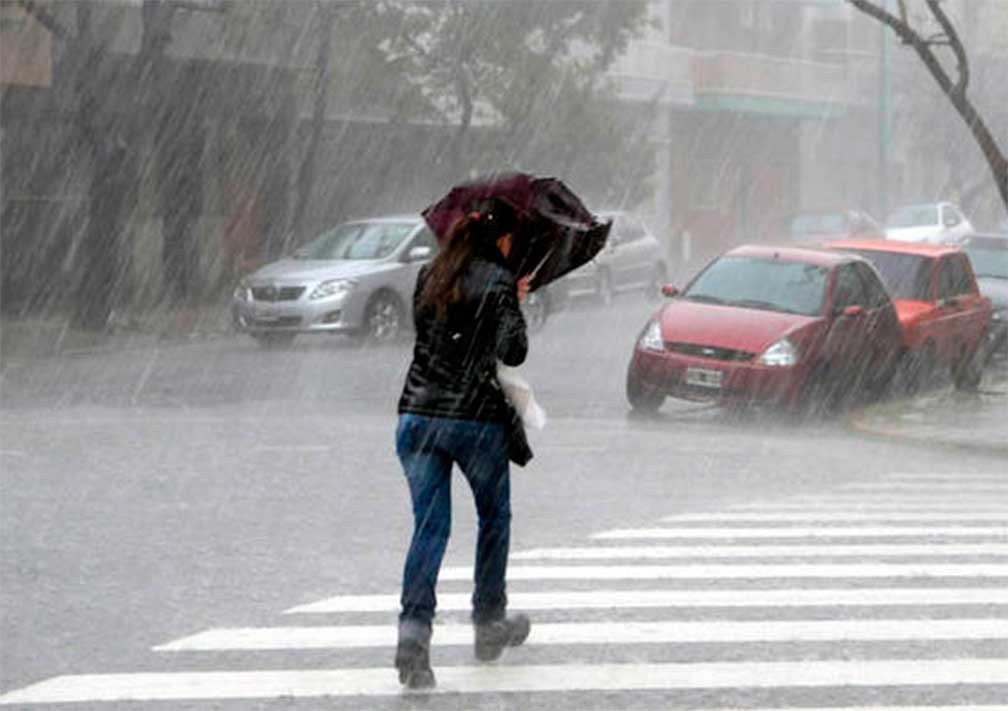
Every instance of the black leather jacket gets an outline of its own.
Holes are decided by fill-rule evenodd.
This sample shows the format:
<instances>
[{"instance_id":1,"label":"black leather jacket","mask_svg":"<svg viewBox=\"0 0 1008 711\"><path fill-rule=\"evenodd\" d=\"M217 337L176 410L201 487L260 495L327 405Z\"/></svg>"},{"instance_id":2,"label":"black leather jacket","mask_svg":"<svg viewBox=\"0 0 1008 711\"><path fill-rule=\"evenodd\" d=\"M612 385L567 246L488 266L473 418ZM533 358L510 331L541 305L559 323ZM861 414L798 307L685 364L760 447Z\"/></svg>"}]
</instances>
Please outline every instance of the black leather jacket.
<instances>
[{"instance_id":1,"label":"black leather jacket","mask_svg":"<svg viewBox=\"0 0 1008 711\"><path fill-rule=\"evenodd\" d=\"M410 413L436 417L498 422L505 422L509 413L503 394L495 383L496 360L515 367L523 362L527 353L526 325L517 300L515 277L505 266L478 256L473 260L462 282L463 300L449 306L445 318L439 319L433 306L420 307L419 300L428 271L426 267L419 273L413 301L416 343L398 409L399 413Z\"/></svg>"}]
</instances>

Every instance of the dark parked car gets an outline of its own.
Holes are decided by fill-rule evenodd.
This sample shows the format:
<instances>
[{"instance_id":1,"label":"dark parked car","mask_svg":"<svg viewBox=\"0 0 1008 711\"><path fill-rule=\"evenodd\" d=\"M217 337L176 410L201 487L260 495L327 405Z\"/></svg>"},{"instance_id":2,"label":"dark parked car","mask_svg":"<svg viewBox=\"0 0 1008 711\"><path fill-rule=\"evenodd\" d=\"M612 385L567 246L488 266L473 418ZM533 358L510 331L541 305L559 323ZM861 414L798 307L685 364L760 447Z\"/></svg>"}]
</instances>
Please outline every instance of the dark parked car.
<instances>
[{"instance_id":1,"label":"dark parked car","mask_svg":"<svg viewBox=\"0 0 1008 711\"><path fill-rule=\"evenodd\" d=\"M600 211L597 216L603 220L612 220L613 224L606 246L594 259L558 282L558 288L563 290L566 298L574 298L586 295L594 297L604 304L609 304L617 292L643 291L657 297L667 277L668 269L661 244L640 219L626 212L614 211Z\"/></svg>"},{"instance_id":2,"label":"dark parked car","mask_svg":"<svg viewBox=\"0 0 1008 711\"><path fill-rule=\"evenodd\" d=\"M998 355L1008 358L1008 232L1004 235L988 234L977 234L968 236L962 246L969 257L981 293L992 301L991 325L988 334L987 352L989 356Z\"/></svg>"},{"instance_id":3,"label":"dark parked car","mask_svg":"<svg viewBox=\"0 0 1008 711\"><path fill-rule=\"evenodd\" d=\"M648 411L657 409L667 396L691 399L833 408L858 392L882 392L895 371L901 345L901 332L895 309L878 275L865 259L852 255L792 247L744 246L732 250L713 261L680 292L669 286L663 291L673 298L649 320L633 349L625 391L632 409Z\"/></svg>"}]
</instances>

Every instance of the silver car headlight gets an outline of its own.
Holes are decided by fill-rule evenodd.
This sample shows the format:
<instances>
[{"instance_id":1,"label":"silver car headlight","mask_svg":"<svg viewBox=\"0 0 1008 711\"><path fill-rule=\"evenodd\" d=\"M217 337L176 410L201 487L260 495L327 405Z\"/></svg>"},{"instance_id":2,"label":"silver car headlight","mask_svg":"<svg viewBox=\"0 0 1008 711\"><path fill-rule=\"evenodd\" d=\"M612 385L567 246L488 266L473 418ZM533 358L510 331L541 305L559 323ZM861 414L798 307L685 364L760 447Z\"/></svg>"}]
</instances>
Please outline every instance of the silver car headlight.
<instances>
[{"instance_id":1,"label":"silver car headlight","mask_svg":"<svg viewBox=\"0 0 1008 711\"><path fill-rule=\"evenodd\" d=\"M998 322L1004 322L1008 321L1008 308L1002 308L1002 309L993 311L992 316L992 320Z\"/></svg>"},{"instance_id":2,"label":"silver car headlight","mask_svg":"<svg viewBox=\"0 0 1008 711\"><path fill-rule=\"evenodd\" d=\"M322 282L313 290L309 297L313 300L337 296L344 295L350 292L357 283L349 279L334 279Z\"/></svg>"},{"instance_id":3,"label":"silver car headlight","mask_svg":"<svg viewBox=\"0 0 1008 711\"><path fill-rule=\"evenodd\" d=\"M247 282L243 279L239 281L239 282L234 291L233 296L236 300L246 301L250 300L251 296L250 288Z\"/></svg>"},{"instance_id":4,"label":"silver car headlight","mask_svg":"<svg viewBox=\"0 0 1008 711\"><path fill-rule=\"evenodd\" d=\"M664 350L664 344L662 336L660 323L656 320L650 322L638 341L638 346L643 350L660 352Z\"/></svg>"},{"instance_id":5,"label":"silver car headlight","mask_svg":"<svg viewBox=\"0 0 1008 711\"><path fill-rule=\"evenodd\" d=\"M782 338L767 348L759 358L757 362L762 365L773 367L790 367L797 364L799 355L798 350L792 342L786 338Z\"/></svg>"}]
</instances>

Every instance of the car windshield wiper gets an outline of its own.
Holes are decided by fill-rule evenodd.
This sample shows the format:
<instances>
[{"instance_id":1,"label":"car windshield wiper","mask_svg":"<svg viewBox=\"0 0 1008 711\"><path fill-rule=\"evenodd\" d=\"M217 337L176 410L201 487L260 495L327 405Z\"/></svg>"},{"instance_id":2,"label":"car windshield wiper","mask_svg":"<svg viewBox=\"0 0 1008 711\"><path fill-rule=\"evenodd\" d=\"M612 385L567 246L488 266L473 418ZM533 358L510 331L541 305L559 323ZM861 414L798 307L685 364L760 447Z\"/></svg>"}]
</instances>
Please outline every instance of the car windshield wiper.
<instances>
[{"instance_id":1,"label":"car windshield wiper","mask_svg":"<svg viewBox=\"0 0 1008 711\"><path fill-rule=\"evenodd\" d=\"M703 294L688 294L684 297L688 300L707 303L718 304L723 304L727 301L714 296Z\"/></svg>"},{"instance_id":2,"label":"car windshield wiper","mask_svg":"<svg viewBox=\"0 0 1008 711\"><path fill-rule=\"evenodd\" d=\"M767 301L752 299L741 299L739 300L733 300L730 304L737 306L788 313L800 313L798 312Z\"/></svg>"}]
</instances>

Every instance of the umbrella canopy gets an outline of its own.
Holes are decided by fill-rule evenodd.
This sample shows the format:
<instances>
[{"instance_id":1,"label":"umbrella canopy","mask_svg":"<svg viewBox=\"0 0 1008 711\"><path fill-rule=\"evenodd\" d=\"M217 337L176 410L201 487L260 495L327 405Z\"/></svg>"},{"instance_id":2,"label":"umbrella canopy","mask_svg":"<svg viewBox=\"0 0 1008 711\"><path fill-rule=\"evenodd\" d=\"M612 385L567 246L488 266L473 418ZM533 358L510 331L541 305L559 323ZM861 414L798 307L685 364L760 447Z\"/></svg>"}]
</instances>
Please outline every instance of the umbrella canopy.
<instances>
[{"instance_id":1,"label":"umbrella canopy","mask_svg":"<svg viewBox=\"0 0 1008 711\"><path fill-rule=\"evenodd\" d=\"M579 198L561 181L555 178L539 178L523 173L496 173L456 186L438 201L422 211L422 215L439 240L444 238L453 224L472 209L473 205L483 200L500 199L510 204L517 211L519 226L515 231L509 262L518 277L530 276L530 291L557 279L594 258L604 247L612 222L601 222L587 209Z\"/></svg>"}]
</instances>

